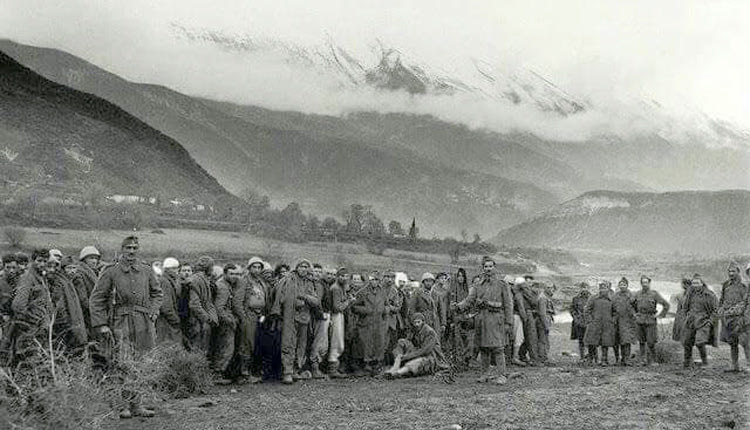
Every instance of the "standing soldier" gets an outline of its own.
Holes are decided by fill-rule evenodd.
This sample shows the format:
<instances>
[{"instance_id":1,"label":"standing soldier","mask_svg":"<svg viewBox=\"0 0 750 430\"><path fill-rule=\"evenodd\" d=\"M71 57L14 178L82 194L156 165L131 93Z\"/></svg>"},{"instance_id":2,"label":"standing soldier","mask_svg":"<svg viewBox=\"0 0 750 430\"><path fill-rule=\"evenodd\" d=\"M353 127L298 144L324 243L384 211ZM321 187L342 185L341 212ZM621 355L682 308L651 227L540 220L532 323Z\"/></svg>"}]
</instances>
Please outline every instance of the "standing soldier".
<instances>
[{"instance_id":1,"label":"standing soldier","mask_svg":"<svg viewBox=\"0 0 750 430\"><path fill-rule=\"evenodd\" d=\"M212 369L218 377L217 383L222 385L232 383L228 378L229 374L229 367L235 351L235 334L237 326L237 321L233 312L233 293L242 274L243 270L236 265L229 263L222 268L222 274L215 282L215 288L213 300L213 304L217 315L218 323L212 327L211 332L210 350L209 357Z\"/></svg>"},{"instance_id":2,"label":"standing soldier","mask_svg":"<svg viewBox=\"0 0 750 430\"><path fill-rule=\"evenodd\" d=\"M396 345L399 339L399 335L403 330L404 322L402 318L402 310L404 299L402 291L395 283L395 273L391 270L387 270L383 276L383 286L386 291L387 296L386 311L384 335L385 335L385 352L390 356L387 363L392 363L392 352Z\"/></svg>"},{"instance_id":3,"label":"standing soldier","mask_svg":"<svg viewBox=\"0 0 750 430\"><path fill-rule=\"evenodd\" d=\"M586 328L586 322L585 313L586 305L590 298L589 285L585 282L581 282L579 292L572 300L570 311L572 319L571 326L571 334L570 339L578 341L579 356L581 363L585 362L586 356L586 351L584 345L584 339Z\"/></svg>"},{"instance_id":4,"label":"standing soldier","mask_svg":"<svg viewBox=\"0 0 750 430\"><path fill-rule=\"evenodd\" d=\"M248 270L244 277L239 278L239 273L232 273L229 281L236 284L232 307L239 320L237 343L237 352L241 375L253 383L258 383L261 379L253 375L253 368L256 345L256 335L258 327L266 312L271 287L262 275L263 267L263 261L257 257L252 257L248 262Z\"/></svg>"},{"instance_id":5,"label":"standing soldier","mask_svg":"<svg viewBox=\"0 0 750 430\"><path fill-rule=\"evenodd\" d=\"M590 298L586 306L586 319L588 323L586 329L584 338L584 342L588 348L588 362L591 364L595 363L597 355L597 347L600 346L602 354L601 365L605 366L608 365L608 347L614 346L615 316L613 304L610 295L610 283L606 281L602 281L599 285L599 292L598 296Z\"/></svg>"},{"instance_id":6,"label":"standing soldier","mask_svg":"<svg viewBox=\"0 0 750 430\"><path fill-rule=\"evenodd\" d=\"M660 293L650 289L651 280L648 276L644 275L640 279L642 289L634 296L635 304L637 329L639 345L639 355L644 365L651 365L655 356L655 345L657 341L657 318L663 318L668 312L670 307L669 302L662 297ZM661 304L663 308L661 313L657 316L657 304ZM644 349L647 344L648 352Z\"/></svg>"},{"instance_id":7,"label":"standing soldier","mask_svg":"<svg viewBox=\"0 0 750 430\"><path fill-rule=\"evenodd\" d=\"M308 330L311 319L310 315L311 309L320 307L320 301L315 292L314 282L311 276L311 263L306 259L301 259L293 271L289 272L278 282L273 304L270 313L281 318L283 324L282 329L281 351L282 361L282 383L291 385L295 379L309 379L310 375L304 375L300 371L307 358Z\"/></svg>"},{"instance_id":8,"label":"standing soldier","mask_svg":"<svg viewBox=\"0 0 750 430\"><path fill-rule=\"evenodd\" d=\"M684 324L684 314L682 310L684 306L687 295L687 291L691 285L691 280L688 278L683 278L681 283L682 285L682 290L680 293L673 295L670 299L676 304L674 312L675 316L673 324L672 340L677 341L682 341L682 332Z\"/></svg>"},{"instance_id":9,"label":"standing soldier","mask_svg":"<svg viewBox=\"0 0 750 430\"><path fill-rule=\"evenodd\" d=\"M474 342L474 315L470 313L459 313L454 310L451 310L449 319L453 350L454 355L458 358L467 366L473 356ZM456 304L461 302L468 296L469 288L466 272L463 268L459 268L455 276L451 281L448 299L450 304ZM449 304L449 309L453 308Z\"/></svg>"},{"instance_id":10,"label":"standing soldier","mask_svg":"<svg viewBox=\"0 0 750 430\"><path fill-rule=\"evenodd\" d=\"M3 268L3 272L0 276L0 365L5 365L10 357L11 349L11 341L12 313L11 306L16 290L20 274L17 263L17 258L15 254L7 254L2 257Z\"/></svg>"},{"instance_id":11,"label":"standing soldier","mask_svg":"<svg viewBox=\"0 0 750 430\"><path fill-rule=\"evenodd\" d=\"M328 357L328 373L331 378L341 378L346 376L339 371L340 364L339 359L344 352L346 347L345 338L346 327L345 312L354 301L348 294L349 284L347 269L342 267L338 269L336 276L336 280L332 285L330 289L331 299L330 342L330 347Z\"/></svg>"},{"instance_id":12,"label":"standing soldier","mask_svg":"<svg viewBox=\"0 0 750 430\"><path fill-rule=\"evenodd\" d=\"M515 281L512 292L513 291L515 300L514 302L517 306L517 311L522 321L524 342L519 349L519 355L523 361L528 353L529 360L529 364L533 366L539 364L538 349L538 343L537 320L539 316L538 304L539 296L538 292L532 287L531 280L526 278L518 277Z\"/></svg>"},{"instance_id":13,"label":"standing soldier","mask_svg":"<svg viewBox=\"0 0 750 430\"><path fill-rule=\"evenodd\" d=\"M435 330L444 345L446 341L447 328L449 311L449 300L448 296L449 292L448 277L447 273L439 273L436 278L436 282L432 288L431 293L435 309Z\"/></svg>"},{"instance_id":14,"label":"standing soldier","mask_svg":"<svg viewBox=\"0 0 750 430\"><path fill-rule=\"evenodd\" d=\"M482 374L477 382L493 381L500 384L506 383L505 372L505 358L504 351L506 331L511 330L513 319L513 305L511 292L509 286L501 280L495 270L495 261L486 255L483 259L483 272L481 278L472 285L466 298L451 307L460 312L465 312L473 308L478 312L474 320L479 329L479 336L476 340L481 353ZM490 374L490 363L494 355L499 375L495 376Z\"/></svg>"},{"instance_id":15,"label":"standing soldier","mask_svg":"<svg viewBox=\"0 0 750 430\"><path fill-rule=\"evenodd\" d=\"M163 261L163 275L161 279L160 284L163 294L163 298L159 316L156 322L156 327L157 343L168 343L182 345L182 335L178 313L178 288L177 271L180 263L175 258L169 257Z\"/></svg>"},{"instance_id":16,"label":"standing soldier","mask_svg":"<svg viewBox=\"0 0 750 430\"><path fill-rule=\"evenodd\" d=\"M188 305L189 310L188 337L189 349L194 351L199 350L204 353L208 353L211 331L211 327L218 324L218 317L213 303L211 285L211 277L214 261L211 257L205 256L201 256L195 264L194 268L194 272L187 281L188 293L189 300Z\"/></svg>"},{"instance_id":17,"label":"standing soldier","mask_svg":"<svg viewBox=\"0 0 750 430\"><path fill-rule=\"evenodd\" d=\"M538 358L541 363L547 363L550 348L549 339L549 332L552 326L555 313L552 299L555 289L555 285L549 285L537 284L541 290L539 297L537 309L539 313L537 320L538 352Z\"/></svg>"},{"instance_id":18,"label":"standing soldier","mask_svg":"<svg viewBox=\"0 0 750 430\"><path fill-rule=\"evenodd\" d=\"M613 297L613 303L616 315L615 326L615 337L616 341L615 348L619 347L621 359L619 364L623 366L628 366L631 353L631 344L636 341L635 337L636 329L635 299L628 289L630 282L624 277L618 282L618 291Z\"/></svg>"},{"instance_id":19,"label":"standing soldier","mask_svg":"<svg viewBox=\"0 0 750 430\"><path fill-rule=\"evenodd\" d=\"M689 368L693 366L692 355L693 345L698 348L701 360L704 366L708 364L706 345L711 345L715 347L718 345L715 332L714 321L718 305L718 301L715 295L708 287L698 274L695 274L691 282L691 286L688 290L683 311L685 324L683 330L684 362L684 367Z\"/></svg>"},{"instance_id":20,"label":"standing soldier","mask_svg":"<svg viewBox=\"0 0 750 430\"><path fill-rule=\"evenodd\" d=\"M746 320L748 313L748 287L741 282L740 267L736 262L731 262L728 267L728 280L723 282L718 313L722 320L721 341L730 344L732 366L730 371L739 372L739 345L743 347L746 361L750 360L750 341L748 332L750 321Z\"/></svg>"},{"instance_id":21,"label":"standing soldier","mask_svg":"<svg viewBox=\"0 0 750 430\"><path fill-rule=\"evenodd\" d=\"M87 327L91 332L90 317L90 313L88 304L90 296L98 279L101 267L100 264L101 256L98 250L92 246L86 246L79 252L79 259L80 263L78 266L77 275L73 281L82 304L82 308Z\"/></svg>"},{"instance_id":22,"label":"standing soldier","mask_svg":"<svg viewBox=\"0 0 750 430\"><path fill-rule=\"evenodd\" d=\"M432 294L432 289L435 282L435 278L433 274L427 272L422 275L421 280L422 288L415 291L413 296L410 301L409 306L409 314L420 313L426 318L424 322L434 329L437 333L438 329L435 327L436 321L436 306Z\"/></svg>"},{"instance_id":23,"label":"standing soldier","mask_svg":"<svg viewBox=\"0 0 750 430\"><path fill-rule=\"evenodd\" d=\"M152 348L155 343L155 329L154 324L158 316L163 296L162 290L158 284L150 267L137 259L139 247L138 238L134 236L128 236L123 241L121 247L123 254L118 262L103 271L90 297L90 312L93 330L103 338L113 338L115 350L112 358L115 364L128 357L134 357ZM138 395L124 391L123 393L129 403L128 407L120 412L121 419L136 416L153 417L154 411L142 408Z\"/></svg>"},{"instance_id":24,"label":"standing soldier","mask_svg":"<svg viewBox=\"0 0 750 430\"><path fill-rule=\"evenodd\" d=\"M376 278L368 281L363 291L358 293L357 298L352 306L352 310L358 315L358 334L359 342L362 348L362 354L365 365L364 371L375 377L378 373L384 358L383 332L386 313L387 292L381 283L380 279Z\"/></svg>"},{"instance_id":25,"label":"standing soldier","mask_svg":"<svg viewBox=\"0 0 750 430\"><path fill-rule=\"evenodd\" d=\"M312 375L313 379L324 379L325 375L320 369L320 363L324 359L329 347L329 330L331 306L329 289L332 279L330 275L330 269L324 269L321 265L317 263L313 265L313 277L315 285L315 291L320 301L320 310L313 312L310 330L312 338L312 343L310 347L310 359Z\"/></svg>"}]
</instances>

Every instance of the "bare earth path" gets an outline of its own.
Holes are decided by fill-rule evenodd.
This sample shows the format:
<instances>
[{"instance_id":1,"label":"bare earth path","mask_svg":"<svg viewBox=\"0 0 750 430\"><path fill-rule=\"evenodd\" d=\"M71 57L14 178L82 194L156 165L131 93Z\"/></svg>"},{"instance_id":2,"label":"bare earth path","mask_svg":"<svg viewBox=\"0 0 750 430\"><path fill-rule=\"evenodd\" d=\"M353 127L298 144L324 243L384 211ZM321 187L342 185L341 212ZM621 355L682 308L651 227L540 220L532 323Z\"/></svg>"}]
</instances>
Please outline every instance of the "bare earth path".
<instances>
[{"instance_id":1,"label":"bare earth path","mask_svg":"<svg viewBox=\"0 0 750 430\"><path fill-rule=\"evenodd\" d=\"M648 368L579 367L572 357L556 357L557 367L511 369L514 375L505 386L475 384L473 370L462 374L450 385L436 376L393 381L374 378L305 382L290 386L275 384L217 388L206 396L157 404L157 417L147 420L112 421L112 428L131 430L152 428L170 430L209 429L459 429L512 429L712 429L749 428L748 413L750 405L750 373L739 374L723 373L727 365L728 348L710 349L712 364L704 369L685 371L679 365L662 365Z\"/></svg>"}]
</instances>

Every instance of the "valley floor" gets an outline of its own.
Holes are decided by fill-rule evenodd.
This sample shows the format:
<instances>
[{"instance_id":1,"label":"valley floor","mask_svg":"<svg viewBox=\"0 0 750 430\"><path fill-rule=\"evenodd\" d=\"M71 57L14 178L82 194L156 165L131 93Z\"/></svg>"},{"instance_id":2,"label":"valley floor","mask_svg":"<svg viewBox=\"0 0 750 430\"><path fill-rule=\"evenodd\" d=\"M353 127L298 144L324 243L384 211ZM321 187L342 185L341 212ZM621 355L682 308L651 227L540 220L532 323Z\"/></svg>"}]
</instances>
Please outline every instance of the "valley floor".
<instances>
[{"instance_id":1,"label":"valley floor","mask_svg":"<svg viewBox=\"0 0 750 430\"><path fill-rule=\"evenodd\" d=\"M375 378L306 382L293 385L265 384L254 386L218 387L206 396L157 404L157 417L147 420L111 421L112 428L127 430L144 429L186 430L197 429L445 429L568 429L698 429L747 428L750 403L750 373L739 374L723 373L728 364L728 348L709 349L711 365L704 369L684 371L679 362L651 367L580 367L573 356L561 356L561 351L572 351L576 345L566 339L566 325L556 327L552 341L555 367L522 369L510 368L512 376L506 385L500 386L475 383L476 370L458 376L454 383L446 383L439 377L426 377L392 381Z\"/></svg>"}]
</instances>

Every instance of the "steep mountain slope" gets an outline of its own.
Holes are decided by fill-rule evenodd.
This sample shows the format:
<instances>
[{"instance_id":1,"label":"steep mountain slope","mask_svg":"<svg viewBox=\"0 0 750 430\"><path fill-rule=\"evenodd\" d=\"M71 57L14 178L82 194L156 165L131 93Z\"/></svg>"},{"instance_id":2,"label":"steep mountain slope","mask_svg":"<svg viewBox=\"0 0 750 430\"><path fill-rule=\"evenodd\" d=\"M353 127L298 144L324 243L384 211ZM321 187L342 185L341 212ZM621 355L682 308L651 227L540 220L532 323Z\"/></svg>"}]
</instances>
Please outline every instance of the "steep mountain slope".
<instances>
[{"instance_id":1,"label":"steep mountain slope","mask_svg":"<svg viewBox=\"0 0 750 430\"><path fill-rule=\"evenodd\" d=\"M493 242L501 244L576 249L649 251L707 255L717 253L750 251L750 216L750 192L734 190L721 192L697 191L661 193L625 193L606 191L598 191L586 193L526 222L500 232Z\"/></svg>"},{"instance_id":2,"label":"steep mountain slope","mask_svg":"<svg viewBox=\"0 0 750 430\"><path fill-rule=\"evenodd\" d=\"M268 194L278 206L296 199L305 209L321 215L337 215L352 202L371 203L382 217L407 220L414 216L423 220L422 229L425 234L456 235L464 228L484 235L494 233L499 226L509 226L560 201L552 194L527 183L505 179L502 168L475 169L468 163L427 157L410 148L390 148L380 142L386 138L379 134L365 134L362 130L378 128L368 125L369 119L359 124L341 118L300 114L259 109L252 116L242 115L217 103L189 97L163 87L131 83L68 54L55 50L35 48L4 41L0 46L25 64L49 78L105 97L182 143L199 163L231 191L239 194L248 188ZM463 127L425 119L429 123L472 136L470 132ZM543 158L540 164L548 163L561 172L568 172L552 160ZM451 145L453 135L445 134L439 142L443 145ZM533 160L534 152L517 147L526 156Z\"/></svg>"},{"instance_id":3,"label":"steep mountain slope","mask_svg":"<svg viewBox=\"0 0 750 430\"><path fill-rule=\"evenodd\" d=\"M202 169L178 143L107 101L50 81L22 66L9 56L0 52L0 174L6 196L22 190L42 190L58 196L75 197L94 184L101 184L108 194L131 194L165 198L192 197L199 201L209 203L228 194L206 171Z\"/></svg>"}]
</instances>

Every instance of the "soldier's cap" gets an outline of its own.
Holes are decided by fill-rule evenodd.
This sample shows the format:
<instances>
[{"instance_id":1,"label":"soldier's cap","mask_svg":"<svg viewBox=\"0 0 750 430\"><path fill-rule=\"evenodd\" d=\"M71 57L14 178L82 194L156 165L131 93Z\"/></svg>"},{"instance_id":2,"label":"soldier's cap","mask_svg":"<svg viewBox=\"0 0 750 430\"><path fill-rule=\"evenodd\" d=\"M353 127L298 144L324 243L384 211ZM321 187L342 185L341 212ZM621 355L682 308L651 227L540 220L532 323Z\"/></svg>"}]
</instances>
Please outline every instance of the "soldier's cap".
<instances>
[{"instance_id":1,"label":"soldier's cap","mask_svg":"<svg viewBox=\"0 0 750 430\"><path fill-rule=\"evenodd\" d=\"M179 267L179 261L176 259L172 257L168 257L162 262L162 267L165 269L175 268L175 269Z\"/></svg>"},{"instance_id":2,"label":"soldier's cap","mask_svg":"<svg viewBox=\"0 0 750 430\"><path fill-rule=\"evenodd\" d=\"M418 319L424 321L425 319L424 315L421 313L417 312L413 314L412 313L411 320L414 321Z\"/></svg>"},{"instance_id":3,"label":"soldier's cap","mask_svg":"<svg viewBox=\"0 0 750 430\"><path fill-rule=\"evenodd\" d=\"M623 285L628 286L629 284L629 282L627 278L626 277L622 277L618 283L618 285Z\"/></svg>"},{"instance_id":4,"label":"soldier's cap","mask_svg":"<svg viewBox=\"0 0 750 430\"><path fill-rule=\"evenodd\" d=\"M298 260L298 261L295 265L295 269L299 267L299 266L303 264L307 264L307 266L311 268L312 267L312 263L308 259L304 258L302 258Z\"/></svg>"},{"instance_id":5,"label":"soldier's cap","mask_svg":"<svg viewBox=\"0 0 750 430\"><path fill-rule=\"evenodd\" d=\"M431 273L430 272L426 272L422 275L421 280L421 282L424 282L426 280L430 279L434 281L435 280L435 276Z\"/></svg>"},{"instance_id":6,"label":"soldier's cap","mask_svg":"<svg viewBox=\"0 0 750 430\"><path fill-rule=\"evenodd\" d=\"M506 275L503 277L503 281L508 284L514 284L514 278L510 275Z\"/></svg>"},{"instance_id":7,"label":"soldier's cap","mask_svg":"<svg viewBox=\"0 0 750 430\"><path fill-rule=\"evenodd\" d=\"M254 256L250 258L246 266L247 267L249 267L253 265L254 264L260 264L262 268L264 265L264 263L262 259L256 256Z\"/></svg>"},{"instance_id":8,"label":"soldier's cap","mask_svg":"<svg viewBox=\"0 0 750 430\"><path fill-rule=\"evenodd\" d=\"M212 257L204 255L205 256L200 256L195 264L196 268L199 270L203 270L214 267L214 260Z\"/></svg>"},{"instance_id":9,"label":"soldier's cap","mask_svg":"<svg viewBox=\"0 0 750 430\"><path fill-rule=\"evenodd\" d=\"M346 267L339 267L337 270L337 275L344 275L348 273L348 271Z\"/></svg>"},{"instance_id":10,"label":"soldier's cap","mask_svg":"<svg viewBox=\"0 0 750 430\"><path fill-rule=\"evenodd\" d=\"M49 252L50 257L57 259L59 261L63 258L63 254L60 250L56 249L51 249Z\"/></svg>"},{"instance_id":11,"label":"soldier's cap","mask_svg":"<svg viewBox=\"0 0 750 430\"><path fill-rule=\"evenodd\" d=\"M641 275L640 280L643 281L644 279L648 281L650 283L652 281L650 277L644 274L645 275Z\"/></svg>"},{"instance_id":12,"label":"soldier's cap","mask_svg":"<svg viewBox=\"0 0 750 430\"><path fill-rule=\"evenodd\" d=\"M495 263L495 261L492 257L488 256L483 256L482 260L482 264L486 263L486 262L490 261L494 263Z\"/></svg>"},{"instance_id":13,"label":"soldier's cap","mask_svg":"<svg viewBox=\"0 0 750 430\"><path fill-rule=\"evenodd\" d=\"M121 244L121 248L129 245L139 245L139 240L137 236L132 235L124 238Z\"/></svg>"},{"instance_id":14,"label":"soldier's cap","mask_svg":"<svg viewBox=\"0 0 750 430\"><path fill-rule=\"evenodd\" d=\"M388 268L383 272L383 276L388 276L395 277L395 272L392 268Z\"/></svg>"},{"instance_id":15,"label":"soldier's cap","mask_svg":"<svg viewBox=\"0 0 750 430\"><path fill-rule=\"evenodd\" d=\"M94 256L101 257L101 255L97 248L93 246L86 246L80 251L79 256L79 260L82 261L88 257L90 256Z\"/></svg>"},{"instance_id":16,"label":"soldier's cap","mask_svg":"<svg viewBox=\"0 0 750 430\"><path fill-rule=\"evenodd\" d=\"M224 273L223 267L218 265L214 265L213 267L212 265L212 275L214 278L218 278L222 276Z\"/></svg>"},{"instance_id":17,"label":"soldier's cap","mask_svg":"<svg viewBox=\"0 0 750 430\"><path fill-rule=\"evenodd\" d=\"M517 277L514 281L514 285L520 285L526 283L526 279L523 277Z\"/></svg>"},{"instance_id":18,"label":"soldier's cap","mask_svg":"<svg viewBox=\"0 0 750 430\"><path fill-rule=\"evenodd\" d=\"M599 283L599 288L601 289L605 288L609 288L611 287L611 283L608 281L604 280Z\"/></svg>"}]
</instances>

